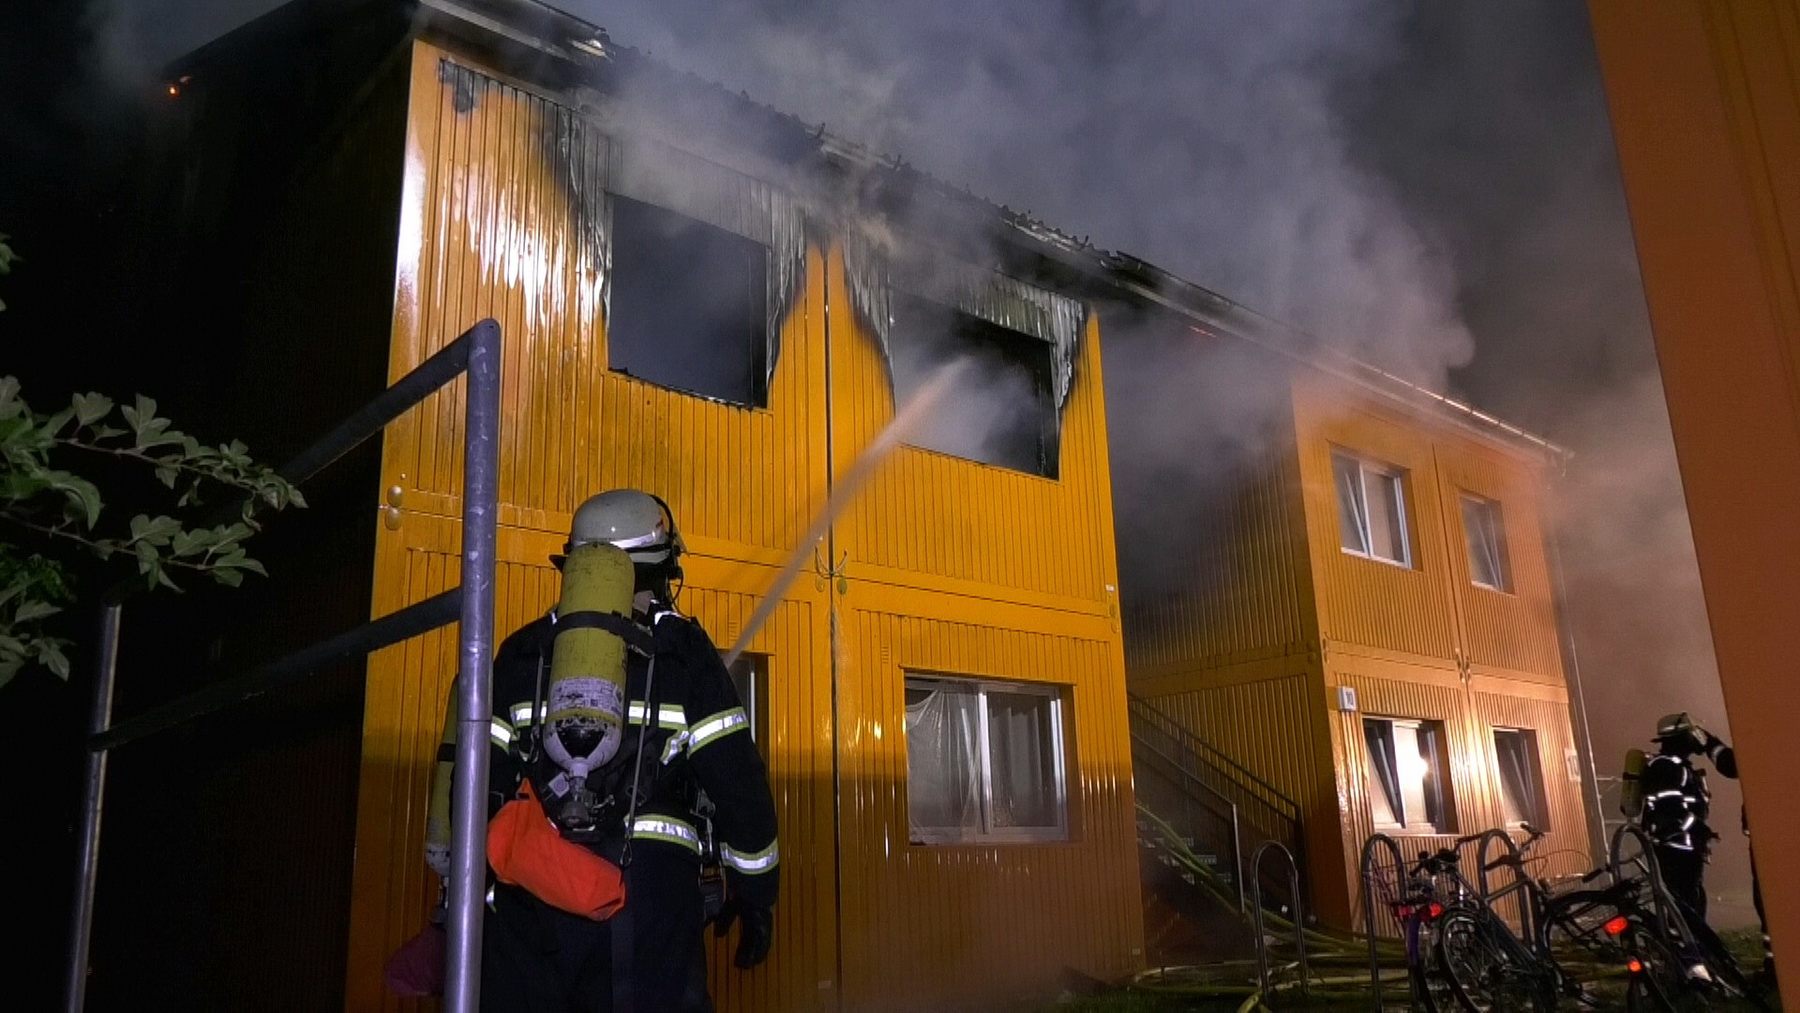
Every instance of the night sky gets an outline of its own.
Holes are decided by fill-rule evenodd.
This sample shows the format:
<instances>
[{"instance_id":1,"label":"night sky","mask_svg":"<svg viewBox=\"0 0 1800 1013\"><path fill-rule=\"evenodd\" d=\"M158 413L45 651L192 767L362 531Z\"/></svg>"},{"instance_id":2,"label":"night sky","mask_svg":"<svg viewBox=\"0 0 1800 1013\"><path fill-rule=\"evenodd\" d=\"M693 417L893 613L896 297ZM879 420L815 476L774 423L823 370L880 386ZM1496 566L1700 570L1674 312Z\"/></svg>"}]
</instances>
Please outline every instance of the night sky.
<instances>
[{"instance_id":1,"label":"night sky","mask_svg":"<svg viewBox=\"0 0 1800 1013\"><path fill-rule=\"evenodd\" d=\"M876 0L638 1L564 0L562 6L608 29L613 38L859 141L1105 247L1127 250L1391 369L1468 400L1572 448L1577 455L1557 498L1600 773L1616 769L1623 748L1645 743L1658 713L1686 709L1718 732L1726 729L1626 211L1583 1L1529 0L1502 5L1356 0L1333 3L1035 0L889 4ZM107 132L73 98L97 83L150 88L157 65L277 4L268 0L117 0L59 18L79 59L36 79L46 101L1 119L8 144L52 146ZM1722 922L1747 916L1741 840L1728 833L1712 891L1729 895ZM1720 829L1736 826L1736 787L1715 777ZM0 193L0 215L25 198Z\"/></svg>"}]
</instances>

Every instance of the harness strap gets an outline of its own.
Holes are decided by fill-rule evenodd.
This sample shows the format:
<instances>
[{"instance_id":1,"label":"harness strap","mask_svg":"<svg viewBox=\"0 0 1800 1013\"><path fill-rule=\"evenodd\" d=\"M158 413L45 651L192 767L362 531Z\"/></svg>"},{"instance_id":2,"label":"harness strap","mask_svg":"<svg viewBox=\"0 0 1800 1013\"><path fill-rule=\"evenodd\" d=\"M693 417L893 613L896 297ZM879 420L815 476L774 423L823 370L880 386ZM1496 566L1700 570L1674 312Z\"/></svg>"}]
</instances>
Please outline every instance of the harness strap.
<instances>
[{"instance_id":1,"label":"harness strap","mask_svg":"<svg viewBox=\"0 0 1800 1013\"><path fill-rule=\"evenodd\" d=\"M649 631L643 626L623 616L595 611L579 611L558 614L555 624L559 632L564 629L600 629L617 635L632 649L643 655L648 655L654 650L654 641Z\"/></svg>"}]
</instances>

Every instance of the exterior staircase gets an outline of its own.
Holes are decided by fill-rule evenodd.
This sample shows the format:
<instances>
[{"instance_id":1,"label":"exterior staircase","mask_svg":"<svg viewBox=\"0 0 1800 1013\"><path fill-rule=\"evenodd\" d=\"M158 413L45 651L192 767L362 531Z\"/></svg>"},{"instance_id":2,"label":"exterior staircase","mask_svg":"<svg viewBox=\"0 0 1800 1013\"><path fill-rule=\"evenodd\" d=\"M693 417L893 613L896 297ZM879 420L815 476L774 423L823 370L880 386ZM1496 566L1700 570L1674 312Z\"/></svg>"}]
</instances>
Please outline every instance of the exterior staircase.
<instances>
[{"instance_id":1,"label":"exterior staircase","mask_svg":"<svg viewBox=\"0 0 1800 1013\"><path fill-rule=\"evenodd\" d=\"M1140 862L1145 889L1147 942L1152 963L1183 963L1239 958L1251 953L1251 905L1256 892L1250 862L1264 842L1274 841L1286 847L1300 865L1301 893L1305 894L1307 879L1299 805L1171 718L1144 697L1129 696L1129 715L1137 797ZM1294 903L1284 864L1272 858L1265 862L1260 881L1264 910L1291 919Z\"/></svg>"}]
</instances>

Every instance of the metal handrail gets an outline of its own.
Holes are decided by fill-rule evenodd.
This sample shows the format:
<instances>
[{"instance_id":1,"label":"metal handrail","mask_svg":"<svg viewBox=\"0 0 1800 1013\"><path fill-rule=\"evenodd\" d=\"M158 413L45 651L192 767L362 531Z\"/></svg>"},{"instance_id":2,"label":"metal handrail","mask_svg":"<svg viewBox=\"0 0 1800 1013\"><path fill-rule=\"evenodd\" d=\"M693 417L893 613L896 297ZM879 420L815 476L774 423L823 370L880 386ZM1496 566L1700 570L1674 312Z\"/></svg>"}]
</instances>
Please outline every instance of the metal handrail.
<instances>
[{"instance_id":1,"label":"metal handrail","mask_svg":"<svg viewBox=\"0 0 1800 1013\"><path fill-rule=\"evenodd\" d=\"M1264 857L1274 848L1285 859L1293 907L1292 918L1297 954L1301 997L1307 996L1310 975L1305 942L1305 916L1299 888L1299 868L1293 852L1280 842L1271 840L1261 844L1251 858L1252 908L1260 992L1267 999L1270 989L1270 979L1268 963L1268 940L1264 930L1264 909L1262 901L1262 866Z\"/></svg>"},{"instance_id":2,"label":"metal handrail","mask_svg":"<svg viewBox=\"0 0 1800 1013\"><path fill-rule=\"evenodd\" d=\"M112 713L123 603L129 592L122 582L102 595L78 869L65 984L65 1011L77 1013L84 1009L107 761L112 748L216 712L351 657L364 654L455 622L460 622L459 720L453 784L451 868L445 1003L447 1013L475 1013L479 992L487 775L497 531L498 426L500 419L501 331L494 319L477 323L276 471L293 484L309 479L460 375L467 374L462 540L462 585L295 652L239 678L217 683L116 725Z\"/></svg>"},{"instance_id":3,"label":"metal handrail","mask_svg":"<svg viewBox=\"0 0 1800 1013\"><path fill-rule=\"evenodd\" d=\"M1141 748L1170 766L1187 782L1214 796L1227 810L1222 813L1214 809L1214 814L1229 821L1232 870L1232 879L1240 914L1246 905L1241 820L1237 804L1224 794L1207 785L1178 761L1149 743L1138 732L1132 731L1131 737ZM1184 784L1177 782L1176 787L1192 798L1199 797Z\"/></svg>"},{"instance_id":4,"label":"metal handrail","mask_svg":"<svg viewBox=\"0 0 1800 1013\"><path fill-rule=\"evenodd\" d=\"M1249 783L1240 785L1250 795L1265 803L1280 816L1298 824L1302 810L1296 801L1180 724L1144 697L1128 692L1128 704L1132 712L1141 717L1199 756L1231 780Z\"/></svg>"}]
</instances>

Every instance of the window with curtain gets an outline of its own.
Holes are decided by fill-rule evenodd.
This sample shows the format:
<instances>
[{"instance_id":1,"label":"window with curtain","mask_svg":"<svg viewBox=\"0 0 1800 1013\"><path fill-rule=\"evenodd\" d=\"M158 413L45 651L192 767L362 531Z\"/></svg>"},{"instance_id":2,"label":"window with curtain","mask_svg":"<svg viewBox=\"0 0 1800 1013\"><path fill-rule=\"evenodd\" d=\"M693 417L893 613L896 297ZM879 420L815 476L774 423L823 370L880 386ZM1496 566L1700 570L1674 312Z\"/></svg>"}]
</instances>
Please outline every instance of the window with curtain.
<instances>
[{"instance_id":1,"label":"window with curtain","mask_svg":"<svg viewBox=\"0 0 1800 1013\"><path fill-rule=\"evenodd\" d=\"M1501 789L1501 799L1506 823L1510 826L1528 823L1541 830L1547 830L1547 807L1543 805L1544 793L1535 732L1530 730L1496 728L1493 732Z\"/></svg>"},{"instance_id":2,"label":"window with curtain","mask_svg":"<svg viewBox=\"0 0 1800 1013\"><path fill-rule=\"evenodd\" d=\"M1472 582L1478 586L1500 591L1510 591L1509 569L1507 565L1505 535L1500 505L1494 501L1465 494L1460 499Z\"/></svg>"},{"instance_id":3,"label":"window with curtain","mask_svg":"<svg viewBox=\"0 0 1800 1013\"><path fill-rule=\"evenodd\" d=\"M1410 549L1407 537L1403 470L1334 450L1332 457L1334 483L1338 502L1341 547L1346 552L1404 566L1411 566Z\"/></svg>"},{"instance_id":4,"label":"window with curtain","mask_svg":"<svg viewBox=\"0 0 1800 1013\"><path fill-rule=\"evenodd\" d=\"M1443 729L1441 722L1369 717L1364 719L1365 743L1369 754L1368 791L1375 828L1381 831L1415 833L1443 833L1454 831L1447 804L1446 769Z\"/></svg>"},{"instance_id":5,"label":"window with curtain","mask_svg":"<svg viewBox=\"0 0 1800 1013\"><path fill-rule=\"evenodd\" d=\"M1065 772L1062 739L1062 695L1058 687L909 675L905 682L910 837L916 843L1065 840L1067 836Z\"/></svg>"}]
</instances>

